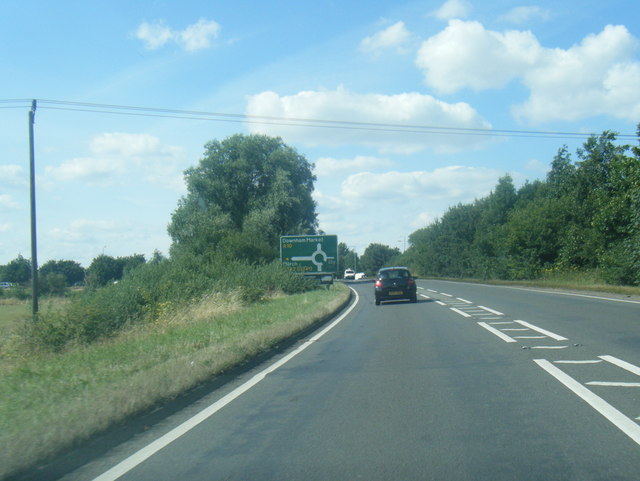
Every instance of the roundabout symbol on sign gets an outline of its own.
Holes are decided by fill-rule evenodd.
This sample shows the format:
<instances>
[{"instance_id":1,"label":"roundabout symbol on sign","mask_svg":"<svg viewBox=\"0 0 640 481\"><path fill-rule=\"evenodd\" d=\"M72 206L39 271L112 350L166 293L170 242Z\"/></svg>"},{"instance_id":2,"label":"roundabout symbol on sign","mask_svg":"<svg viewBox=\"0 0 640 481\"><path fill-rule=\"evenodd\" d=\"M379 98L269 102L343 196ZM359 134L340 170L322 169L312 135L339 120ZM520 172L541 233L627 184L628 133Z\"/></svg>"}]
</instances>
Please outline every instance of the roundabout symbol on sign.
<instances>
[{"instance_id":1,"label":"roundabout symbol on sign","mask_svg":"<svg viewBox=\"0 0 640 481\"><path fill-rule=\"evenodd\" d=\"M309 256L297 256L291 257L291 261L309 261L313 263L317 267L317 271L321 273L323 264L328 260L334 259L334 257L329 257L322 249L322 244L317 242L317 247L315 251ZM318 257L322 258L322 261L318 261Z\"/></svg>"}]
</instances>

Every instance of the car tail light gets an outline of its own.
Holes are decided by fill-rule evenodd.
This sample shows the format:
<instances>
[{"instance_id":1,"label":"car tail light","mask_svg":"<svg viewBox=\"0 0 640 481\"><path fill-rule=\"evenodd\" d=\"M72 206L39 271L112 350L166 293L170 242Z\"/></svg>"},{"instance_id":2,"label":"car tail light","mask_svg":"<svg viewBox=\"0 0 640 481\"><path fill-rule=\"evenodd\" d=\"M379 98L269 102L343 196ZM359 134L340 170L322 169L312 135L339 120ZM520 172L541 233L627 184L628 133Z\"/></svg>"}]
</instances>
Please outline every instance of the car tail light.
<instances>
[{"instance_id":1,"label":"car tail light","mask_svg":"<svg viewBox=\"0 0 640 481\"><path fill-rule=\"evenodd\" d=\"M412 277L408 278L407 283L408 286L412 286L415 285L415 281Z\"/></svg>"},{"instance_id":2,"label":"car tail light","mask_svg":"<svg viewBox=\"0 0 640 481\"><path fill-rule=\"evenodd\" d=\"M376 280L375 285L375 287L381 288L382 286L382 281L380 280Z\"/></svg>"}]
</instances>

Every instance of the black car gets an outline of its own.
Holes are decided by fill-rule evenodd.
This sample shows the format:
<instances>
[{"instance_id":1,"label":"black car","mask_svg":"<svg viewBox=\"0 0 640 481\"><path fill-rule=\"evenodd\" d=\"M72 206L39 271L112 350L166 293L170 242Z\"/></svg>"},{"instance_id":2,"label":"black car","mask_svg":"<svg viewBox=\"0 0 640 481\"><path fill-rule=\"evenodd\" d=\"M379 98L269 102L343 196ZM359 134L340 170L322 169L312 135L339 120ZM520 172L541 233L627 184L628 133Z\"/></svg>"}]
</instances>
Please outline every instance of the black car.
<instances>
[{"instance_id":1,"label":"black car","mask_svg":"<svg viewBox=\"0 0 640 481\"><path fill-rule=\"evenodd\" d=\"M408 299L412 302L417 302L417 286L414 278L406 267L390 267L380 269L376 275L375 286L375 301L376 305L380 305L381 301L404 299Z\"/></svg>"}]
</instances>

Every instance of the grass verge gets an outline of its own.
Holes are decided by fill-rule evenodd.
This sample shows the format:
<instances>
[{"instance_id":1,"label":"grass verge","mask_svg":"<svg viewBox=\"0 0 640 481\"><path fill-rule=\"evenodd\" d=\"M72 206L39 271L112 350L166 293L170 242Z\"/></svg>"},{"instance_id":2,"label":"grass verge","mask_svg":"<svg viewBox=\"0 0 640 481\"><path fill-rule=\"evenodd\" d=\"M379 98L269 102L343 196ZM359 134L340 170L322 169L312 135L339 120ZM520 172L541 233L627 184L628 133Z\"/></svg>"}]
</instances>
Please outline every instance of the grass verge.
<instances>
[{"instance_id":1,"label":"grass verge","mask_svg":"<svg viewBox=\"0 0 640 481\"><path fill-rule=\"evenodd\" d=\"M0 447L0 478L27 467L100 431L115 423L173 397L224 371L274 347L278 343L333 313L347 301L350 291L340 283L329 289L279 297L246 308L238 298L213 294L184 310L160 317L151 325L140 325L113 338L93 345L72 347L60 353L25 353L16 343L0 354Z\"/></svg>"},{"instance_id":2,"label":"grass verge","mask_svg":"<svg viewBox=\"0 0 640 481\"><path fill-rule=\"evenodd\" d=\"M627 297L640 297L640 287L615 285L604 282L597 272L578 272L576 273L564 273L548 275L537 279L529 280L506 280L484 279L458 278L434 278L434 279L486 284L512 286L534 287L552 289L560 289L590 293L612 294ZM424 279L430 278L425 275Z\"/></svg>"}]
</instances>

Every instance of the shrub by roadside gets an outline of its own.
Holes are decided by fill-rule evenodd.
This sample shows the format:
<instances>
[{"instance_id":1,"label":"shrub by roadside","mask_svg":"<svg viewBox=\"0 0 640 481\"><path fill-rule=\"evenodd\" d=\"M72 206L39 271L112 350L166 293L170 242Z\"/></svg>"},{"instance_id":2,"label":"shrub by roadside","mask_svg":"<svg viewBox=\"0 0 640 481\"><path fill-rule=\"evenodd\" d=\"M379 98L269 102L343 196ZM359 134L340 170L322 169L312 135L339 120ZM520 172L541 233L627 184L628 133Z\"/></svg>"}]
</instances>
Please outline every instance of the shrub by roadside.
<instances>
[{"instance_id":1,"label":"shrub by roadside","mask_svg":"<svg viewBox=\"0 0 640 481\"><path fill-rule=\"evenodd\" d=\"M159 317L197 300L206 293L211 291L232 293L245 303L255 302L279 292L288 294L302 292L315 288L311 282L286 270L278 263L251 265L244 262L215 259L205 262L201 259L183 257L176 260L145 264L135 269L119 282L102 288L88 290L73 299L65 309L41 314L36 322L29 325L28 336L33 348L60 351L70 344L87 344L116 334L122 329L145 322L152 322Z\"/></svg>"}]
</instances>

